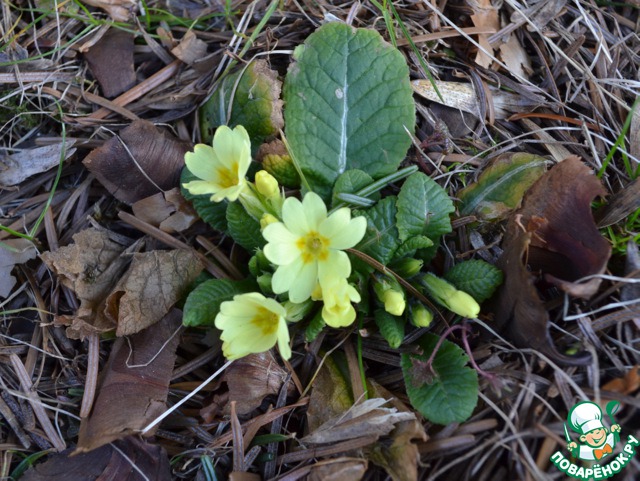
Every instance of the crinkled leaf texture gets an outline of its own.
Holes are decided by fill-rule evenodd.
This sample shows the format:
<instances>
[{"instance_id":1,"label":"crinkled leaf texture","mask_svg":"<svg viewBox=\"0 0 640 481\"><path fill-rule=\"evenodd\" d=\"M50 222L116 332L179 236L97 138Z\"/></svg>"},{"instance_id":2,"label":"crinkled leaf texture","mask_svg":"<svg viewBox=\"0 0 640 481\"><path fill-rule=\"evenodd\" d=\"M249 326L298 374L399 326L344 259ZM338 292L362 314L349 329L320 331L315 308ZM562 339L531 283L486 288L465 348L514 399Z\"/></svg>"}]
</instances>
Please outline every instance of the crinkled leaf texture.
<instances>
[{"instance_id":1,"label":"crinkled leaf texture","mask_svg":"<svg viewBox=\"0 0 640 481\"><path fill-rule=\"evenodd\" d=\"M396 209L396 200L395 196L388 196L369 209L361 211L354 211L354 216L363 215L367 220L367 227L365 235L363 239L356 248L385 265L388 264L399 245L397 229L395 225Z\"/></svg>"},{"instance_id":2,"label":"crinkled leaf texture","mask_svg":"<svg viewBox=\"0 0 640 481\"><path fill-rule=\"evenodd\" d=\"M376 31L364 29L356 29L341 23L327 23L307 38L304 44L294 50L294 61L286 77L283 95L286 106L285 115L286 133L292 153L297 160L311 188L326 199L330 197L332 186L339 175L350 169L360 169L376 179L396 171L412 141L406 130L413 134L415 123L415 109L406 61L399 51L385 42Z\"/></svg>"},{"instance_id":3,"label":"crinkled leaf texture","mask_svg":"<svg viewBox=\"0 0 640 481\"><path fill-rule=\"evenodd\" d=\"M455 210L452 202L445 190L432 179L423 173L417 172L408 177L404 183L398 196L397 207L397 225L400 238L403 242L413 236L425 235L437 244L441 235L451 232L452 229L449 216Z\"/></svg>"},{"instance_id":4,"label":"crinkled leaf texture","mask_svg":"<svg viewBox=\"0 0 640 481\"><path fill-rule=\"evenodd\" d=\"M437 335L427 334L420 339L419 344L423 351L423 355L402 354L402 368L409 400L416 409L429 420L435 423L445 425L455 422L463 422L470 417L477 403L478 393L478 380L476 371L466 366L468 358L461 348L454 344L445 340L438 350L432 365L434 372L430 372L425 364L439 339Z\"/></svg>"},{"instance_id":5,"label":"crinkled leaf texture","mask_svg":"<svg viewBox=\"0 0 640 481\"><path fill-rule=\"evenodd\" d=\"M266 242L261 233L259 222L250 215L239 202L232 202L227 205L226 217L228 228L228 232L235 241L251 253L260 248L264 247Z\"/></svg>"},{"instance_id":6,"label":"crinkled leaf texture","mask_svg":"<svg viewBox=\"0 0 640 481\"><path fill-rule=\"evenodd\" d=\"M282 100L280 100L281 83L277 77L277 72L270 69L267 62L263 60L258 60L249 64L247 68L229 76L225 79L211 97L200 109L200 124L203 142L209 144L213 138L216 128L221 125L227 125L232 128L238 125L243 125L251 138L253 149L257 149L264 140L276 134L283 127L282 108ZM231 117L227 118L228 108L232 100Z\"/></svg>"},{"instance_id":7,"label":"crinkled leaf texture","mask_svg":"<svg viewBox=\"0 0 640 481\"><path fill-rule=\"evenodd\" d=\"M445 278L459 289L464 291L471 295L476 301L480 303L491 297L495 290L503 282L503 274L501 270L494 266L482 260L477 259L462 262L456 265L446 273Z\"/></svg>"},{"instance_id":8,"label":"crinkled leaf texture","mask_svg":"<svg viewBox=\"0 0 640 481\"><path fill-rule=\"evenodd\" d=\"M231 300L234 295L249 292L255 288L255 283L249 280L235 281L224 279L212 279L202 283L189 294L184 307L183 324L186 326L213 326L215 318L219 311L222 302Z\"/></svg>"}]
</instances>

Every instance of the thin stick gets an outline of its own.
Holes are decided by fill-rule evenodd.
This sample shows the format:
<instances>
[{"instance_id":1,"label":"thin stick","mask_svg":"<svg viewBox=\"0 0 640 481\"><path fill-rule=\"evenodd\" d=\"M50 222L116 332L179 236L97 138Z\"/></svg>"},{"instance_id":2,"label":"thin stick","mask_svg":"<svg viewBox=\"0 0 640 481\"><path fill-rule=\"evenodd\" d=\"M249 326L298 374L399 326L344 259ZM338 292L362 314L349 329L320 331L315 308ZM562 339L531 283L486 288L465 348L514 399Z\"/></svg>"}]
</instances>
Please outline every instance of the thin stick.
<instances>
[{"instance_id":1,"label":"thin stick","mask_svg":"<svg viewBox=\"0 0 640 481\"><path fill-rule=\"evenodd\" d=\"M88 336L88 350L87 371L82 402L80 412L80 418L87 418L92 408L97 386L98 371L99 361L99 337L97 333L93 333Z\"/></svg>"}]
</instances>

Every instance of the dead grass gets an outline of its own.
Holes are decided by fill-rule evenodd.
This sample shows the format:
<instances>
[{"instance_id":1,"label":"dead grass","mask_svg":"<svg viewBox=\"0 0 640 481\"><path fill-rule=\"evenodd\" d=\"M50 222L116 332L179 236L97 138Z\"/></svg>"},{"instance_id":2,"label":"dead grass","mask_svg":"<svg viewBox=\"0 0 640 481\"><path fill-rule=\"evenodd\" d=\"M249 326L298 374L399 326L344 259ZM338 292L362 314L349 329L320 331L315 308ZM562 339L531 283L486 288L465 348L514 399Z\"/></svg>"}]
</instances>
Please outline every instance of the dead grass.
<instances>
[{"instance_id":1,"label":"dead grass","mask_svg":"<svg viewBox=\"0 0 640 481\"><path fill-rule=\"evenodd\" d=\"M269 60L282 76L286 72L290 51L327 19L337 18L358 27L374 28L390 39L382 14L372 3L283 1L251 44L247 42L268 7L267 2L182 2L146 2L155 15L146 23L111 23L102 11L74 2L59 3L55 13L50 2L2 2L0 66L0 155L73 140L77 153L62 165L60 180L51 198L56 169L35 175L17 186L0 191L1 224L16 232L32 236L39 253L69 244L72 235L95 224L131 238L144 235L117 212L129 209L117 201L87 172L80 160L137 117L166 125L183 140L199 140L196 110L232 64L257 57ZM626 138L608 164L603 163L614 146L640 92L639 4L632 2L505 2L496 2L497 29L486 19L474 22L490 2L393 2L416 47L414 52L396 25L397 41L415 78L426 78L425 65L436 79L471 82L480 100L481 120L418 98L418 140L441 134L424 152L412 147L407 162L419 164L454 196L489 160L502 152L517 151L546 155L558 162L573 153L597 171L611 194L626 190L636 175L640 154L640 113L635 112ZM421 455L420 479L528 480L561 479L548 457L565 444L562 423L570 407L580 399L618 399L626 406L618 421L629 433L640 430L638 385L609 393L603 386L614 378L622 378L640 363L638 306L620 306L622 281L606 281L594 301L569 305L570 314L583 313L573 322L563 323L559 298L551 334L559 346L581 345L593 354L593 363L585 368L557 366L536 351L514 348L493 329L487 316L474 326L473 355L481 368L499 376L498 388L482 379L480 402L473 417L464 424L443 427L424 423L430 440L418 444ZM1 479L10 475L25 456L75 443L83 391L91 378L90 355L102 366L113 344L106 337L94 346L68 339L63 328L52 323L56 315L74 313L79 301L36 258L12 270L19 281L2 304L3 318L0 330L0 410L5 420L0 427ZM320 452L298 452L294 441L264 444L262 449L238 448L240 427L258 435L304 433L308 398L301 393L312 381L325 350L335 346L349 358L358 333L350 330L324 334L307 347L299 339L286 386L252 412L234 419L225 409L228 395L220 384L209 384L163 422L154 439L173 459L174 479L205 479L200 456L210 456L220 474L242 469L262 473L263 478L298 479L312 459L326 460L337 454L356 453L362 447L346 444ZM107 100L90 74L83 52L109 29L133 31L137 39L133 54L137 86ZM195 390L225 360L203 330L183 331L168 402L173 405ZM363 342L367 376L406 402L398 354L374 336ZM491 227L474 233L469 242L461 229L448 239L438 262L444 267L473 254L494 261L501 228ZM610 264L613 275L637 275L638 264L624 271L623 239L639 239L638 188L606 235L620 247ZM196 37L206 43L207 55L187 65L169 54L192 25ZM505 88L522 101L520 115L496 118L489 85ZM195 237L217 244L216 234L199 225L175 239L203 252L209 248ZM636 459L617 479L634 480L640 468ZM387 479L382 468L370 467L365 479ZM543 98L543 107L533 110L527 100ZM509 51L499 50L510 34L514 42ZM0 240L14 238L10 232L1 231ZM154 242L155 231L143 231ZM223 254L235 260L235 251Z\"/></svg>"}]
</instances>

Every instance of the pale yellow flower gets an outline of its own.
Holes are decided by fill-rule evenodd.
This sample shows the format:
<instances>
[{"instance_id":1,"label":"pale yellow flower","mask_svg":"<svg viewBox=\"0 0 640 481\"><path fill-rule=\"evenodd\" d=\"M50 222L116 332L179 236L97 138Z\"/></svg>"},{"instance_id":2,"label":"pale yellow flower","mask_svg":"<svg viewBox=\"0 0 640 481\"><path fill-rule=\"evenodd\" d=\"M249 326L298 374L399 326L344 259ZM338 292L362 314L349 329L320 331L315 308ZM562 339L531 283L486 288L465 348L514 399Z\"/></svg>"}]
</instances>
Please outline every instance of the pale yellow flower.
<instances>
[{"instance_id":1,"label":"pale yellow flower","mask_svg":"<svg viewBox=\"0 0 640 481\"><path fill-rule=\"evenodd\" d=\"M337 278L345 279L350 275L351 266L348 256L343 250L354 246L363 238L367 223L364 217L351 218L351 211L347 208L340 208L328 217L325 204L317 194L310 192L304 198L302 202L292 197L285 199L282 210L282 222L273 223L264 228L263 235L268 242L264 249L264 253L268 260L278 266L273 276L272 289L277 294L288 292L290 301L297 303L303 302L311 296L318 283L322 289L323 297L327 295L324 288Z\"/></svg>"},{"instance_id":2,"label":"pale yellow flower","mask_svg":"<svg viewBox=\"0 0 640 481\"><path fill-rule=\"evenodd\" d=\"M269 199L280 195L280 189L277 180L270 174L266 170L261 170L256 173L255 178L255 182L256 188L260 194L262 194L265 198Z\"/></svg>"},{"instance_id":3,"label":"pale yellow flower","mask_svg":"<svg viewBox=\"0 0 640 481\"><path fill-rule=\"evenodd\" d=\"M224 198L234 202L246 187L247 183L245 177L251 161L251 148L249 136L243 126L237 126L232 130L226 126L220 126L215 133L212 146L198 144L194 147L194 151L185 153L185 163L190 172L201 180L195 180L182 185L193 195L211 194L211 201L220 203Z\"/></svg>"},{"instance_id":4,"label":"pale yellow flower","mask_svg":"<svg viewBox=\"0 0 640 481\"><path fill-rule=\"evenodd\" d=\"M269 350L277 343L281 356L285 359L291 358L291 350L289 344L289 331L285 320L286 309L276 301L256 292L252 293L236 295L232 301L223 302L220 307L220 311L215 320L215 326L223 331L220 338L223 342L223 354L228 360L240 358L252 353L259 353Z\"/></svg>"},{"instance_id":5,"label":"pale yellow flower","mask_svg":"<svg viewBox=\"0 0 640 481\"><path fill-rule=\"evenodd\" d=\"M356 289L343 278L337 278L332 280L323 290L323 300L324 304L322 312L322 317L325 323L330 326L336 328L348 326L354 322L356 318L356 312L351 302L360 302L361 298Z\"/></svg>"},{"instance_id":6,"label":"pale yellow flower","mask_svg":"<svg viewBox=\"0 0 640 481\"><path fill-rule=\"evenodd\" d=\"M444 280L439 278L432 274L428 273L422 279L422 284L426 289L427 293L438 303L455 313L463 317L470 318L477 318L480 312L480 307L473 297L467 293L457 289L451 284Z\"/></svg>"}]
</instances>

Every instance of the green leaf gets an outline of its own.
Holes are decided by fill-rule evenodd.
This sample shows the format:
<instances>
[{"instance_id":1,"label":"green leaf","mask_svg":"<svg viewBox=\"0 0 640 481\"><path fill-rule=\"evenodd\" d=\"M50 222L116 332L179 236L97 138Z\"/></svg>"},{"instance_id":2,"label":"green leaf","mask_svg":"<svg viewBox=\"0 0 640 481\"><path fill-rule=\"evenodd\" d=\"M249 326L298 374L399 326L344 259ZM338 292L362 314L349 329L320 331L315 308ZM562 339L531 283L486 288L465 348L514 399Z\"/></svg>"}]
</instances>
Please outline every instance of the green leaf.
<instances>
[{"instance_id":1,"label":"green leaf","mask_svg":"<svg viewBox=\"0 0 640 481\"><path fill-rule=\"evenodd\" d=\"M227 230L236 243L237 243L251 253L264 246L266 242L261 233L259 222L249 215L241 204L237 202L232 202L228 204L226 212L226 218L228 226Z\"/></svg>"},{"instance_id":2,"label":"green leaf","mask_svg":"<svg viewBox=\"0 0 640 481\"><path fill-rule=\"evenodd\" d=\"M460 200L460 211L462 215L474 214L483 220L499 220L505 218L509 212L518 206L524 194L528 189L545 171L546 158L526 153L508 153L499 156L492 160L480 175L476 182L459 191L457 195Z\"/></svg>"},{"instance_id":3,"label":"green leaf","mask_svg":"<svg viewBox=\"0 0 640 481\"><path fill-rule=\"evenodd\" d=\"M354 194L360 190L370 185L374 181L372 177L363 171L355 169L351 169L341 174L337 179L333 188L332 199L332 206L335 206L341 202L337 195L344 193ZM370 197L375 200L379 200L379 194L376 193Z\"/></svg>"},{"instance_id":4,"label":"green leaf","mask_svg":"<svg viewBox=\"0 0 640 481\"><path fill-rule=\"evenodd\" d=\"M374 314L374 320L379 329L381 334L388 343L391 348L396 349L401 345L404 338L405 330L405 322L403 318L391 315L383 309L377 309Z\"/></svg>"},{"instance_id":5,"label":"green leaf","mask_svg":"<svg viewBox=\"0 0 640 481\"><path fill-rule=\"evenodd\" d=\"M321 310L319 310L312 318L305 330L305 341L310 342L314 341L326 325L323 319Z\"/></svg>"},{"instance_id":6,"label":"green leaf","mask_svg":"<svg viewBox=\"0 0 640 481\"><path fill-rule=\"evenodd\" d=\"M211 195L192 195L188 190L183 188L182 185L198 178L193 175L186 166L182 170L180 182L182 195L186 200L191 201L194 208L202 220L207 223L216 230L223 232L227 230L226 212L227 206L226 202L221 202L217 203L210 200Z\"/></svg>"},{"instance_id":7,"label":"green leaf","mask_svg":"<svg viewBox=\"0 0 640 481\"><path fill-rule=\"evenodd\" d=\"M404 257L411 256L419 249L427 248L433 246L433 241L429 237L421 235L411 237L401 244L398 248L393 255L393 259L399 259Z\"/></svg>"},{"instance_id":8,"label":"green leaf","mask_svg":"<svg viewBox=\"0 0 640 481\"><path fill-rule=\"evenodd\" d=\"M188 295L184 308L183 323L186 326L214 326L215 318L219 311L221 303L232 299L234 295L237 295L255 290L255 282L251 280L235 281L224 279L211 279L201 284Z\"/></svg>"},{"instance_id":9,"label":"green leaf","mask_svg":"<svg viewBox=\"0 0 640 481\"><path fill-rule=\"evenodd\" d=\"M455 210L452 202L445 190L429 177L423 173L417 172L408 177L404 183L398 196L397 209L397 225L399 234L402 241L414 236L425 235L437 243L441 235L451 232L452 229L449 216Z\"/></svg>"},{"instance_id":10,"label":"green leaf","mask_svg":"<svg viewBox=\"0 0 640 481\"><path fill-rule=\"evenodd\" d=\"M281 83L277 78L277 72L270 69L267 62L263 60L258 60L249 64L247 68L226 77L210 98L200 109L199 114L202 139L204 143L211 143L216 128L221 125L227 125L232 128L238 125L243 125L249 134L254 151L268 137L276 135L283 126L282 109L282 103L280 99ZM234 95L230 119L227 119L228 108L232 93Z\"/></svg>"},{"instance_id":11,"label":"green leaf","mask_svg":"<svg viewBox=\"0 0 640 481\"><path fill-rule=\"evenodd\" d=\"M400 52L385 42L377 32L367 29L356 29L336 21L322 26L294 51L294 61L286 77L283 95L285 101L286 134L292 151L312 189L326 199L330 196L332 186L339 175L350 169L360 169L375 179L396 171L412 142L406 130L413 134L415 123L415 109L406 61Z\"/></svg>"},{"instance_id":12,"label":"green leaf","mask_svg":"<svg viewBox=\"0 0 640 481\"><path fill-rule=\"evenodd\" d=\"M402 368L407 392L411 404L424 416L432 422L445 425L455 422L463 422L470 417L477 403L478 393L478 380L476 371L466 366L468 359L463 350L456 345L446 340L442 343L436 355L432 366L434 372L430 372L425 364L438 342L438 336L431 334L427 334L420 339L419 344L423 351L422 355L402 354Z\"/></svg>"},{"instance_id":13,"label":"green leaf","mask_svg":"<svg viewBox=\"0 0 640 481\"><path fill-rule=\"evenodd\" d=\"M444 277L447 281L451 282L456 288L464 291L471 295L478 303L480 303L492 296L495 290L503 281L503 274L501 270L494 266L482 260L469 260L458 264L448 271Z\"/></svg>"},{"instance_id":14,"label":"green leaf","mask_svg":"<svg viewBox=\"0 0 640 481\"><path fill-rule=\"evenodd\" d=\"M395 225L396 209L396 196L388 196L380 201L374 206L364 211L354 210L354 216L363 215L367 220L367 228L363 239L355 248L361 251L377 260L387 266L398 246L398 233Z\"/></svg>"}]
</instances>

